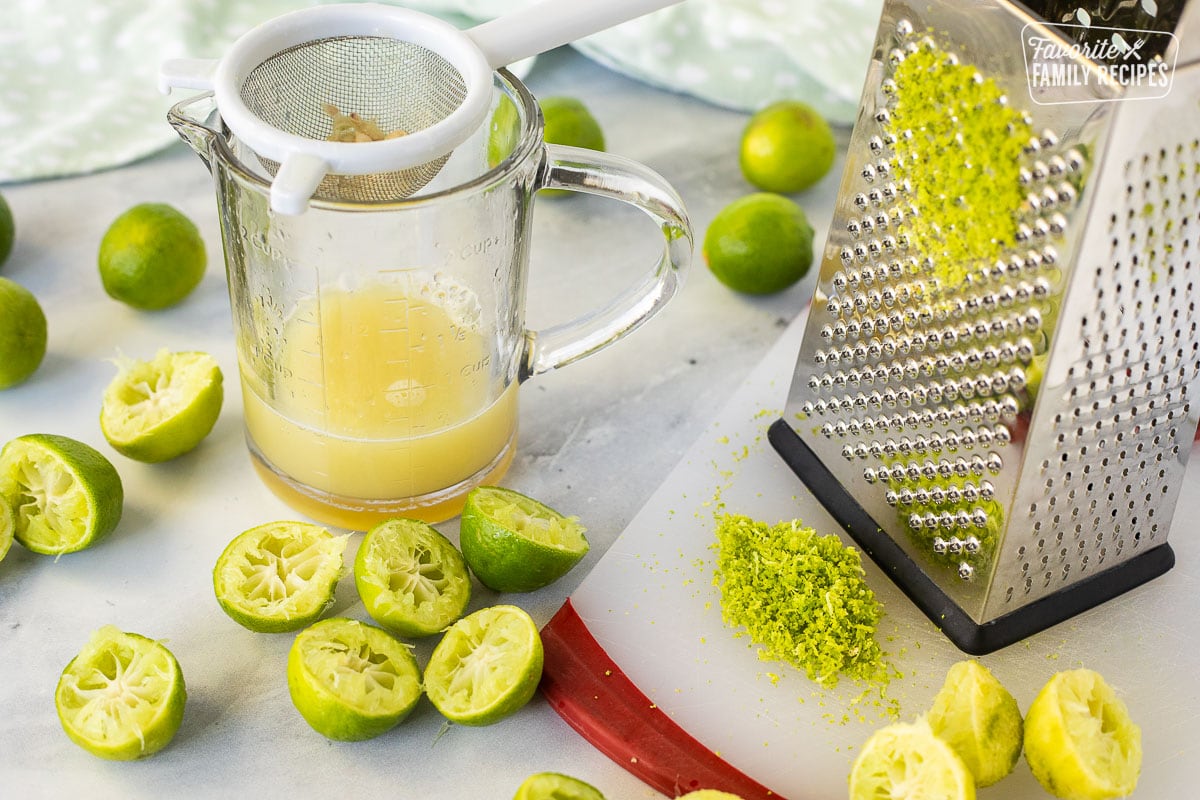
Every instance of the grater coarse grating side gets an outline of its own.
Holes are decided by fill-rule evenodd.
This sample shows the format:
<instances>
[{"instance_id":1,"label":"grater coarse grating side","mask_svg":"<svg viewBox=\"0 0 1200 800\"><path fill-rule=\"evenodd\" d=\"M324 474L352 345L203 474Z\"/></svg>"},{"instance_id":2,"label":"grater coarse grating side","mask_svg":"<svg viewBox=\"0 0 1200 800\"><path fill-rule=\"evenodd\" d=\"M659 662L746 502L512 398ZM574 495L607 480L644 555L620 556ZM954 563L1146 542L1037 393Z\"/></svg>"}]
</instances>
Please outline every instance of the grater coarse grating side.
<instances>
[{"instance_id":1,"label":"grater coarse grating side","mask_svg":"<svg viewBox=\"0 0 1200 800\"><path fill-rule=\"evenodd\" d=\"M993 651L1105 601L1170 569L1175 559L1166 539L1200 413L1200 345L1194 289L1200 274L1200 2L1174 4L1173 34L1158 33L1159 54L1135 53L1172 80L1168 90L1129 80L1073 41L1071 30L1008 2L909 2L886 0L787 406L768 436L776 450L857 542L960 649L977 654ZM1044 52L1058 52L1057 73L1032 64ZM1034 41L1059 47L1034 53Z\"/></svg>"}]
</instances>

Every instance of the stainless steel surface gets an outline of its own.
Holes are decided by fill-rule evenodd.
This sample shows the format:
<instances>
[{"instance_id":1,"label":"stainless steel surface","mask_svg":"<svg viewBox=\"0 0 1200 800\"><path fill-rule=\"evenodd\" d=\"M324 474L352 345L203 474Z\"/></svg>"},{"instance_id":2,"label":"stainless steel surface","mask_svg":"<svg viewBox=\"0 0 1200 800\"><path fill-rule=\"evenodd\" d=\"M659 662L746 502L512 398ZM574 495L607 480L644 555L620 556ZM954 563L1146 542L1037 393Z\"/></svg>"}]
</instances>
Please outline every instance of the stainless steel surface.
<instances>
[{"instance_id":1,"label":"stainless steel surface","mask_svg":"<svg viewBox=\"0 0 1200 800\"><path fill-rule=\"evenodd\" d=\"M1197 237L1200 67L1177 67L1172 92L1164 99L1139 100L1077 54L1074 62L1088 81L1084 103L1051 88L1030 94L1021 38L1028 25L1038 35L1070 44L1019 6L1003 2L886 3L785 417L874 520L977 623L993 620L1165 541L1198 415L1191 400L1200 385L1200 339L1193 318L1193 267L1200 253ZM912 129L891 119L897 99L896 70L907 58L928 53L976 68L975 86L994 81L1010 108L1022 109L1031 134L1018 155L1022 200L1013 209L1014 235L997 254L970 248L954 258L945 241L954 235L919 200L922 164L912 158ZM979 154L959 140L964 165Z\"/></svg>"}]
</instances>

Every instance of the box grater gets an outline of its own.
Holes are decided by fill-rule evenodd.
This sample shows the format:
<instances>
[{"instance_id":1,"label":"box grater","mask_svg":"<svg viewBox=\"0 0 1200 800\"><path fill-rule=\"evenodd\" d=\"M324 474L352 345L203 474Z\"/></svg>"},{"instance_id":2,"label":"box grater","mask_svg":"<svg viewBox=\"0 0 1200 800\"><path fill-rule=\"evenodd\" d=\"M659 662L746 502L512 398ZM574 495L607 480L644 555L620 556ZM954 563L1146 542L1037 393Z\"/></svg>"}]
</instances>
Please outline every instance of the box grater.
<instances>
[{"instance_id":1,"label":"box grater","mask_svg":"<svg viewBox=\"0 0 1200 800\"><path fill-rule=\"evenodd\" d=\"M1175 560L1166 538L1200 413L1200 345L1195 285L1200 278L1200 2L1099 2L1095 11L997 2L913 2L886 0L787 407L770 431L771 443L851 536L962 651L979 654L995 650L1107 600L1170 569ZM1098 12L1119 6L1136 7L1141 26L1126 28Z\"/></svg>"}]
</instances>

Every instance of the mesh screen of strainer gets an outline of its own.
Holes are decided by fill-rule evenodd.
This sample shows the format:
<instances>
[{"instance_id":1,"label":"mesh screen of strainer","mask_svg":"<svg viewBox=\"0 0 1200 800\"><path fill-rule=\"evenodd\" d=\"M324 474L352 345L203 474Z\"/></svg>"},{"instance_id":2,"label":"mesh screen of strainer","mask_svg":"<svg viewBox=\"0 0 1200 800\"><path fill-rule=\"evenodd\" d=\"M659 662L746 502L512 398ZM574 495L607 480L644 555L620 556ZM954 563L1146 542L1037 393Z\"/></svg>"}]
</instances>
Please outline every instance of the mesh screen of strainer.
<instances>
[{"instance_id":1,"label":"mesh screen of strainer","mask_svg":"<svg viewBox=\"0 0 1200 800\"><path fill-rule=\"evenodd\" d=\"M284 132L316 140L327 140L333 132L333 121L326 106L373 121L383 132L423 130L443 120L461 105L467 89L460 72L444 58L419 44L387 37L345 36L310 41L287 49L268 58L248 74L239 91L244 105L263 121ZM447 156L403 170L355 175L327 175L314 194L314 198L344 202L385 202L404 198L423 188L439 172ZM261 163L274 176L279 163L260 157Z\"/></svg>"}]
</instances>

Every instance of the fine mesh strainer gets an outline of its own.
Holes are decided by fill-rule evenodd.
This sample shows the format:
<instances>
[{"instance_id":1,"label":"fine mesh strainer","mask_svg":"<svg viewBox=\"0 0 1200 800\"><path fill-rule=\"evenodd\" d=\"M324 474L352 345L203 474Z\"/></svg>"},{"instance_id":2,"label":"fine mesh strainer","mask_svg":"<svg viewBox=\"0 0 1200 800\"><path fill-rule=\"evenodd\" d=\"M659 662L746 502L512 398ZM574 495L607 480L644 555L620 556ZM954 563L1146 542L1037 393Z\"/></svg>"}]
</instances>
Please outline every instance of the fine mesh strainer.
<instances>
[{"instance_id":1,"label":"fine mesh strainer","mask_svg":"<svg viewBox=\"0 0 1200 800\"><path fill-rule=\"evenodd\" d=\"M1175 560L1166 539L1200 413L1200 340L1195 303L1200 246L1200 2L1161 4L1170 17L1155 33L1094 25L1080 37L1071 10L1026 7L998 0L931 2L886 1L785 416L769 432L774 447L853 537L963 651L987 653L1080 612L1167 571Z\"/></svg>"},{"instance_id":2,"label":"fine mesh strainer","mask_svg":"<svg viewBox=\"0 0 1200 800\"><path fill-rule=\"evenodd\" d=\"M287 14L264 23L238 39L220 60L175 59L163 64L160 87L212 90L224 124L251 150L272 178L271 206L277 213L303 213L311 197L354 203L384 202L404 198L421 189L436 175L451 152L480 128L492 104L492 70L680 1L672 0L544 0L464 32L433 16L398 7L371 3L323 5ZM359 141L331 141L338 119L352 116L382 134Z\"/></svg>"}]
</instances>

